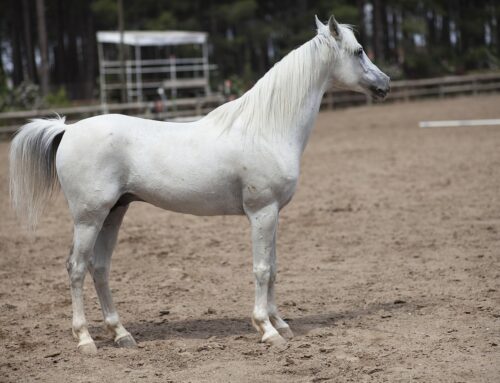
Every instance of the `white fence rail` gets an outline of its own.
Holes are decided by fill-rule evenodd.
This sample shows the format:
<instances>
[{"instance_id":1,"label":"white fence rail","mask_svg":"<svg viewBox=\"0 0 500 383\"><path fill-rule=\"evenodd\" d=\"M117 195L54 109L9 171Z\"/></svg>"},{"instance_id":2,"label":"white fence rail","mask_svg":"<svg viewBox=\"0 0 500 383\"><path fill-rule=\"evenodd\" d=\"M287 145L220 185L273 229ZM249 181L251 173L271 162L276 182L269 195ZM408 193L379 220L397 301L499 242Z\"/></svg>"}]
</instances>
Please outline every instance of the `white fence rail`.
<instances>
[{"instance_id":1,"label":"white fence rail","mask_svg":"<svg viewBox=\"0 0 500 383\"><path fill-rule=\"evenodd\" d=\"M393 102L435 97L441 98L456 95L466 94L470 95L489 92L500 92L500 72L460 76L451 76L418 80L393 81L391 85L391 92L386 101ZM204 97L172 100L167 102L163 111L155 112L155 102L139 102L123 104L107 104L107 112L116 113L121 113L160 120L203 115L224 102L224 97L220 95L213 95ZM76 120L103 113L101 104L90 105L50 110L46 109L42 110L20 111L0 113L0 134L11 134L29 118L52 116L55 112L67 116L68 120ZM322 108L336 108L357 105L371 104L371 100L362 94L338 90L331 90L326 93L322 101Z\"/></svg>"},{"instance_id":2,"label":"white fence rail","mask_svg":"<svg viewBox=\"0 0 500 383\"><path fill-rule=\"evenodd\" d=\"M462 94L475 94L489 92L496 92L500 91L500 72L458 76L452 76L415 80L392 81L391 86L391 92L386 101L407 101L417 99L436 97L440 98ZM323 107L331 108L361 104L370 104L372 99L362 94L339 90L331 90L325 94L322 103Z\"/></svg>"}]
</instances>

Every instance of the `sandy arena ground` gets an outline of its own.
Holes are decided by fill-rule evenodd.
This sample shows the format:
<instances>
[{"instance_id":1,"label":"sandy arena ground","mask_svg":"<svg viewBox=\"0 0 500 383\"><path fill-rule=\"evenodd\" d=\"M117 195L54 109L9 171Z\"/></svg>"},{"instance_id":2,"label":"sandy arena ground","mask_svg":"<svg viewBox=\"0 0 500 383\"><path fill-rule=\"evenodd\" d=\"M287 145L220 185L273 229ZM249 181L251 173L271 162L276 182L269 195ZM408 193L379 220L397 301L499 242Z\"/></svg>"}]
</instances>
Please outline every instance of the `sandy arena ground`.
<instances>
[{"instance_id":1,"label":"sandy arena ground","mask_svg":"<svg viewBox=\"0 0 500 383\"><path fill-rule=\"evenodd\" d=\"M137 202L128 211L113 262L111 284L122 321L139 343L138 350L116 349L104 327L91 278L86 279L87 319L100 353L92 357L80 355L71 334L71 304L65 264L73 233L66 204L61 195L50 205L34 238L21 229L8 205L7 142L0 143L0 342L0 382L413 382L500 382L500 127L418 129L417 122L425 119L500 118L500 95L355 108L321 113L303 160L302 174L296 196L281 214L278 247L279 269L276 300L297 336L284 347L262 345L250 322L254 293L248 222L244 217L197 217L171 213Z\"/></svg>"}]
</instances>

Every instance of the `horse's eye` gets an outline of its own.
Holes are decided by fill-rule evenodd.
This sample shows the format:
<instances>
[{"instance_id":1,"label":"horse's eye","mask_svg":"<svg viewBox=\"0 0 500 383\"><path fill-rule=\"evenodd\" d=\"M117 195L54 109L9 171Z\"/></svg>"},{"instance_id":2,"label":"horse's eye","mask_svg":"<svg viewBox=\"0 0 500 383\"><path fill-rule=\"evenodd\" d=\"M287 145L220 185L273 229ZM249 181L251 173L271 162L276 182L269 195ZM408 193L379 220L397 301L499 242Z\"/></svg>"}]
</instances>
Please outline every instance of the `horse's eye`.
<instances>
[{"instance_id":1,"label":"horse's eye","mask_svg":"<svg viewBox=\"0 0 500 383\"><path fill-rule=\"evenodd\" d=\"M361 48L359 48L356 53L358 56L362 56L363 52L363 49Z\"/></svg>"}]
</instances>

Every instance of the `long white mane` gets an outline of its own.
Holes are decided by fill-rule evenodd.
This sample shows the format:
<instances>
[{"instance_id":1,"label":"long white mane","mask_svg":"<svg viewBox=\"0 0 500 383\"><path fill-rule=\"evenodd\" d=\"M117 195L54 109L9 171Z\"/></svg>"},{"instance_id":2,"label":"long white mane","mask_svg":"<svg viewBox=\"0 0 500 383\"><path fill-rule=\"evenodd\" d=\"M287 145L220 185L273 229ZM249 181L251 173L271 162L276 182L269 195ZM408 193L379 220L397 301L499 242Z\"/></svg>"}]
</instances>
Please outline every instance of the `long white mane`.
<instances>
[{"instance_id":1,"label":"long white mane","mask_svg":"<svg viewBox=\"0 0 500 383\"><path fill-rule=\"evenodd\" d=\"M236 125L241 125L244 131L255 136L275 136L283 134L300 116L298 115L311 90L318 87L318 81L324 80L327 71L341 51L336 41L320 27L317 36L292 51L270 69L252 88L239 98L223 105L208 114L206 118L214 120L215 124L227 131ZM359 46L350 27L346 25L339 25L346 40L348 46Z\"/></svg>"}]
</instances>

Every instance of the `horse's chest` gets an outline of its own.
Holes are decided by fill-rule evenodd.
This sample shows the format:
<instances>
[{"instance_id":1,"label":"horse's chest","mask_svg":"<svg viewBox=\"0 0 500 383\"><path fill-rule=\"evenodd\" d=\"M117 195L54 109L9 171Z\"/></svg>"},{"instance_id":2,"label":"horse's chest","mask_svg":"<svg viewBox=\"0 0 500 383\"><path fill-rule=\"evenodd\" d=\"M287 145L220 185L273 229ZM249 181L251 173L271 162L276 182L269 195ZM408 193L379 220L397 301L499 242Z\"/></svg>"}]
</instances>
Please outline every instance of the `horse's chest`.
<instances>
[{"instance_id":1,"label":"horse's chest","mask_svg":"<svg viewBox=\"0 0 500 383\"><path fill-rule=\"evenodd\" d=\"M243 201L246 206L251 206L256 208L267 205L271 203L276 203L281 207L287 204L293 196L299 176L299 168L292 163L286 163L278 161L270 161L259 166L259 170L248 174L243 179Z\"/></svg>"}]
</instances>

